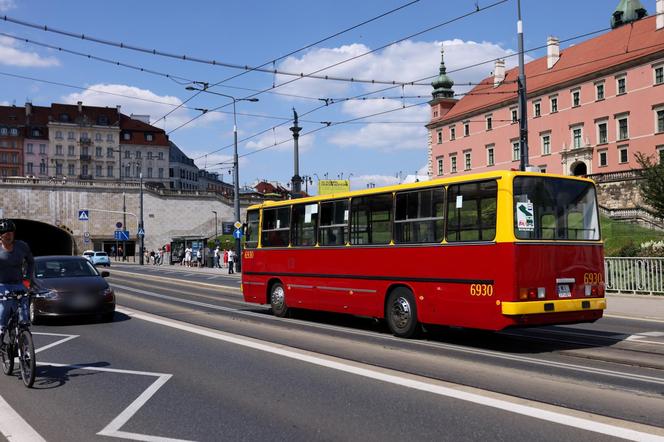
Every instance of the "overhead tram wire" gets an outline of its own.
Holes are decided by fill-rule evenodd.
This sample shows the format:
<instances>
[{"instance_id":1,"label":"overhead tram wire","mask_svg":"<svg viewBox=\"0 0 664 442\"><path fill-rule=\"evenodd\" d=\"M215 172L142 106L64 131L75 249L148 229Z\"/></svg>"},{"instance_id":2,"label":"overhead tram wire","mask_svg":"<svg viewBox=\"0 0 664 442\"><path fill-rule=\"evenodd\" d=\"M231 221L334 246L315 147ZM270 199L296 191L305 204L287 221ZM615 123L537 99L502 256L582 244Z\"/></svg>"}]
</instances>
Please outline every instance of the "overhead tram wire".
<instances>
[{"instance_id":1,"label":"overhead tram wire","mask_svg":"<svg viewBox=\"0 0 664 442\"><path fill-rule=\"evenodd\" d=\"M392 42L375 49L366 52L323 68L319 69L308 74L303 74L299 77L257 92L244 98L250 98L255 96L286 85L304 78L315 78L310 75L315 74L323 71L357 59L398 43L423 34L430 31L452 23L489 9L501 4L505 3L510 0L499 0L489 5L481 8L479 6L472 11L423 30ZM169 134L189 124L204 115L204 112L185 123L170 131ZM404 83L394 83L390 88L397 86L410 85L417 85L411 81ZM217 109L230 105L229 103L214 109ZM313 110L317 110L323 107L318 107ZM313 111L302 114L305 115ZM332 79L327 77L324 79Z\"/></svg>"}]
</instances>

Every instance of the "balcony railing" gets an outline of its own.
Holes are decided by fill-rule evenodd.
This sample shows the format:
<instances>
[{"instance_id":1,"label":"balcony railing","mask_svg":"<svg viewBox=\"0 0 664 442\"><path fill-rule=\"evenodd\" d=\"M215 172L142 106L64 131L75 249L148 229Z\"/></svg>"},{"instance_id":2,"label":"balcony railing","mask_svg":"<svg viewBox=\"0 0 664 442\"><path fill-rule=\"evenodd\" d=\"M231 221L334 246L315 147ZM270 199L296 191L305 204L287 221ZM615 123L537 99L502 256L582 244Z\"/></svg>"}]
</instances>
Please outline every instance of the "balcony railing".
<instances>
[{"instance_id":1,"label":"balcony railing","mask_svg":"<svg viewBox=\"0 0 664 442\"><path fill-rule=\"evenodd\" d=\"M91 175L85 175L81 174L80 176L79 174L79 179L84 180L92 180L93 178L93 176Z\"/></svg>"},{"instance_id":2,"label":"balcony railing","mask_svg":"<svg viewBox=\"0 0 664 442\"><path fill-rule=\"evenodd\" d=\"M90 161L92 160L92 156L88 154L81 154L80 156L80 160L83 161Z\"/></svg>"}]
</instances>

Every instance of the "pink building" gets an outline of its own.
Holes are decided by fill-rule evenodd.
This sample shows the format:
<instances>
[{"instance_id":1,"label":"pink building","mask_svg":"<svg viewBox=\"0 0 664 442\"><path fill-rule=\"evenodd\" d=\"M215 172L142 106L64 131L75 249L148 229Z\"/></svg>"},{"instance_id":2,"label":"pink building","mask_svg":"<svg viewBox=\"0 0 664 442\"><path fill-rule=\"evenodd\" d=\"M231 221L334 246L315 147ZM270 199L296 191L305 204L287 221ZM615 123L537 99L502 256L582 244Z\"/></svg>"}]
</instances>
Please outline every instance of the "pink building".
<instances>
[{"instance_id":1,"label":"pink building","mask_svg":"<svg viewBox=\"0 0 664 442\"><path fill-rule=\"evenodd\" d=\"M612 17L614 30L561 51L557 38L549 37L547 55L526 64L529 164L543 171L568 175L582 175L622 171L640 168L634 158L637 152L664 157L664 0L657 0L657 16L647 17L638 1L622 2ZM460 100L453 99L452 80L445 74L445 65L441 63L440 76L432 84L434 88L429 128L429 173L433 178L456 173L486 172L495 169L518 169L520 160L517 88L518 69L505 70L504 60L496 61L494 75L485 79Z\"/></svg>"}]
</instances>

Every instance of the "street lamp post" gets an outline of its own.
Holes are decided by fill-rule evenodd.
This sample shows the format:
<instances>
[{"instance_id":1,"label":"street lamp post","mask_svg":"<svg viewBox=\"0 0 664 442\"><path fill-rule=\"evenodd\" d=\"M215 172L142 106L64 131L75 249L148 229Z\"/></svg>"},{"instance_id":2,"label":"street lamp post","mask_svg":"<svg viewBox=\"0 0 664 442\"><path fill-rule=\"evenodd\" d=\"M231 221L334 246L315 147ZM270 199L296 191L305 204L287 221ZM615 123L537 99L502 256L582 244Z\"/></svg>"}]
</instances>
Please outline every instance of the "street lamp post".
<instances>
[{"instance_id":1,"label":"street lamp post","mask_svg":"<svg viewBox=\"0 0 664 442\"><path fill-rule=\"evenodd\" d=\"M217 241L218 233L217 225L218 227L217 218L217 211L210 211L214 214L215 220L215 242Z\"/></svg>"},{"instance_id":2,"label":"street lamp post","mask_svg":"<svg viewBox=\"0 0 664 442\"><path fill-rule=\"evenodd\" d=\"M233 118L234 124L233 128L234 136L233 173L234 179L234 215L236 223L240 221L239 181L238 160L237 137L236 102L241 101L257 102L259 98L244 98L238 99L233 96L216 92L210 91L209 92L207 83L204 83L202 89L191 86L186 87L187 90L204 92L225 97L231 99L233 104ZM236 237L235 258L235 270L240 273L241 270L241 239Z\"/></svg>"},{"instance_id":3,"label":"street lamp post","mask_svg":"<svg viewBox=\"0 0 664 442\"><path fill-rule=\"evenodd\" d=\"M140 236L140 250L139 261L140 265L144 265L144 230L143 207L143 176L142 171L139 173L140 193L140 214L139 229L139 233L143 231L143 234L138 236Z\"/></svg>"}]
</instances>

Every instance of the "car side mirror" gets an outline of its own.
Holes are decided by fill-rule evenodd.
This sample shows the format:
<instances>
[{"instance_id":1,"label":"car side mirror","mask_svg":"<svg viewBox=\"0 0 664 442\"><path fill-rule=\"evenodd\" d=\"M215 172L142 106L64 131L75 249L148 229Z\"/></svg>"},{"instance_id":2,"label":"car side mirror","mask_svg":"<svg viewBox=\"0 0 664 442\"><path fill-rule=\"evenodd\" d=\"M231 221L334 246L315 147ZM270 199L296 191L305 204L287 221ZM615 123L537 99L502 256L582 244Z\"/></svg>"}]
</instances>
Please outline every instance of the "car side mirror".
<instances>
[{"instance_id":1,"label":"car side mirror","mask_svg":"<svg viewBox=\"0 0 664 442\"><path fill-rule=\"evenodd\" d=\"M105 278L110 276L110 272L108 271L102 271L101 274L102 277Z\"/></svg>"}]
</instances>

